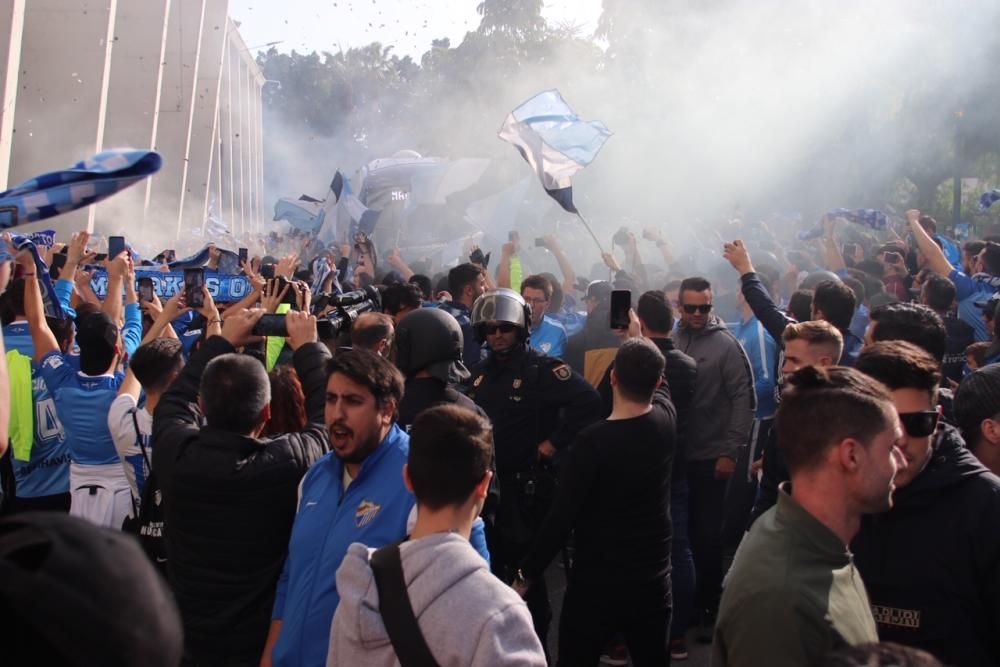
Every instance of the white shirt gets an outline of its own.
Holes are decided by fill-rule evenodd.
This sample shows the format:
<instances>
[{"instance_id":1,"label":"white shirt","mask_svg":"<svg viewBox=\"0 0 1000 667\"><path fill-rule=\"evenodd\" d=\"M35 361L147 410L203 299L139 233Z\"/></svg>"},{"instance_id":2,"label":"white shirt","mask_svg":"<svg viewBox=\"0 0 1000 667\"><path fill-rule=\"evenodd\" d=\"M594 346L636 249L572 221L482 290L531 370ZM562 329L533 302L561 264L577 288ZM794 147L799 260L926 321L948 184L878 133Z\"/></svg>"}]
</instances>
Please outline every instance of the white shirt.
<instances>
[{"instance_id":1,"label":"white shirt","mask_svg":"<svg viewBox=\"0 0 1000 667\"><path fill-rule=\"evenodd\" d=\"M146 449L146 454L152 461L152 451L150 445L153 418L145 408L139 409L135 399L129 394L123 394L116 397L110 408L108 416L108 425L116 450L121 458L133 497L138 501L141 497L142 488L150 472L144 460L143 455L138 443L140 437ZM139 433L137 438L136 422L139 428ZM134 412L136 419L132 421Z\"/></svg>"}]
</instances>

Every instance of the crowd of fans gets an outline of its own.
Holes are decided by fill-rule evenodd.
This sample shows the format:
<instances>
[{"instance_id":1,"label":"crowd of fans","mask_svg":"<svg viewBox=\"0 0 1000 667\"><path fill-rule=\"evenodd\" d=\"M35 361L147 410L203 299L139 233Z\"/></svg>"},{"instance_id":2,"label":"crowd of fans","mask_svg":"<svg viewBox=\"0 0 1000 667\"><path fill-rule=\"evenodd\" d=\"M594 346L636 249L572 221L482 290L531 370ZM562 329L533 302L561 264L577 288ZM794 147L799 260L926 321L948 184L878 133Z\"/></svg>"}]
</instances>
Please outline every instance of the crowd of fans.
<instances>
[{"instance_id":1,"label":"crowd of fans","mask_svg":"<svg viewBox=\"0 0 1000 667\"><path fill-rule=\"evenodd\" d=\"M901 224L877 231L824 215L819 239L736 220L720 227L718 247L676 248L666 230L622 231L586 280L554 235L538 239L545 266L521 249L517 235L488 255L472 247L467 258L407 257L396 248L380 254L366 236L329 248L310 236L264 238L233 266L214 245L182 267L165 254L145 262L131 249L103 259L86 231L37 249L5 233L0 275L3 353L0 357L0 621L10 634L2 653L9 664L324 665L664 664L689 659L689 640L712 645L712 665L997 665L1000 656L1000 295L1000 238L956 241L931 217L909 210ZM246 294L224 303L209 280L157 295L137 288L137 275L187 268L247 281ZM553 613L545 575L561 568L567 581L556 643L548 640Z\"/></svg>"}]
</instances>

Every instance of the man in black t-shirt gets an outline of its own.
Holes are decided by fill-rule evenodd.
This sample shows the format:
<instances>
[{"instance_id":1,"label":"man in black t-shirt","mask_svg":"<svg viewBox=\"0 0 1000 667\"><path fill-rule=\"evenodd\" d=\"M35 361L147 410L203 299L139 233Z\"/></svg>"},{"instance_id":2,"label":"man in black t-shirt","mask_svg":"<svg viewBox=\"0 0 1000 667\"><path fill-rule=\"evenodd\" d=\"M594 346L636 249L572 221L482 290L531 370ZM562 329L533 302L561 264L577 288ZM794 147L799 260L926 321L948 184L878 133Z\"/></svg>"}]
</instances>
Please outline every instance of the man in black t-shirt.
<instances>
[{"instance_id":1,"label":"man in black t-shirt","mask_svg":"<svg viewBox=\"0 0 1000 667\"><path fill-rule=\"evenodd\" d=\"M633 665L668 665L669 655L667 646L671 612L670 561L671 546L670 485L676 434L676 413L662 378L665 362L661 351L646 338L632 338L618 348L611 376L615 404L609 418L581 430L562 467L554 502L515 581L515 589L524 594L538 581L572 529L575 535L575 562L569 575L560 624L559 665L596 664L607 641L618 631L624 636Z\"/></svg>"}]
</instances>

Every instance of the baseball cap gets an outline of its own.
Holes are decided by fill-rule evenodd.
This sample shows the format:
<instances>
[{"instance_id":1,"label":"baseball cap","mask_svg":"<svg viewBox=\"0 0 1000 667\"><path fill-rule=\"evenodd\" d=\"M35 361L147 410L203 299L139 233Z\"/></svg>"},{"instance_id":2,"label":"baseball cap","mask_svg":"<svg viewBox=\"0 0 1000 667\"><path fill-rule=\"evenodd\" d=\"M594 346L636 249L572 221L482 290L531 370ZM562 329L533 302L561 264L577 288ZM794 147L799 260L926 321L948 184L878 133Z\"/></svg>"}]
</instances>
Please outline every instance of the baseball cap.
<instances>
[{"instance_id":1,"label":"baseball cap","mask_svg":"<svg viewBox=\"0 0 1000 667\"><path fill-rule=\"evenodd\" d=\"M183 651L182 628L178 611L169 589L133 536L93 525L78 518L55 512L28 512L9 516L0 521L0 623L18 639L5 648L5 664L36 664L40 660L52 664L77 665L179 665Z\"/></svg>"},{"instance_id":2,"label":"baseball cap","mask_svg":"<svg viewBox=\"0 0 1000 667\"><path fill-rule=\"evenodd\" d=\"M105 351L113 349L117 343L119 331L117 326L105 312L96 312L85 316L77 322L77 333L76 338L81 350Z\"/></svg>"}]
</instances>

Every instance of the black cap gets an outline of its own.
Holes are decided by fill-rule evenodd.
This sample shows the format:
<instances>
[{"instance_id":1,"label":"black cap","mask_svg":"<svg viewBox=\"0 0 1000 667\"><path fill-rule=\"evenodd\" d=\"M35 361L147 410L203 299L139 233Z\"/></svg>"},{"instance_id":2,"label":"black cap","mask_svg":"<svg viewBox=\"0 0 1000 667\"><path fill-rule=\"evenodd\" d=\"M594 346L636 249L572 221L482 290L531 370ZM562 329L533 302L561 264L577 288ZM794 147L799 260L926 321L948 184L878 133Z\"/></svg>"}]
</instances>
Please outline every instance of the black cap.
<instances>
[{"instance_id":1,"label":"black cap","mask_svg":"<svg viewBox=\"0 0 1000 667\"><path fill-rule=\"evenodd\" d=\"M26 650L37 656L59 656L58 665L178 665L183 653L182 624L169 589L133 536L93 525L78 518L55 512L28 512L7 517L0 521L0 606L8 616L7 632L17 628L22 634L15 641L32 643ZM6 655L4 663L16 664L26 662Z\"/></svg>"},{"instance_id":2,"label":"black cap","mask_svg":"<svg viewBox=\"0 0 1000 667\"><path fill-rule=\"evenodd\" d=\"M101 349L112 350L118 342L119 328L105 312L95 312L84 317L81 321L77 322L77 331L76 338L81 350L92 350L96 352Z\"/></svg>"}]
</instances>

